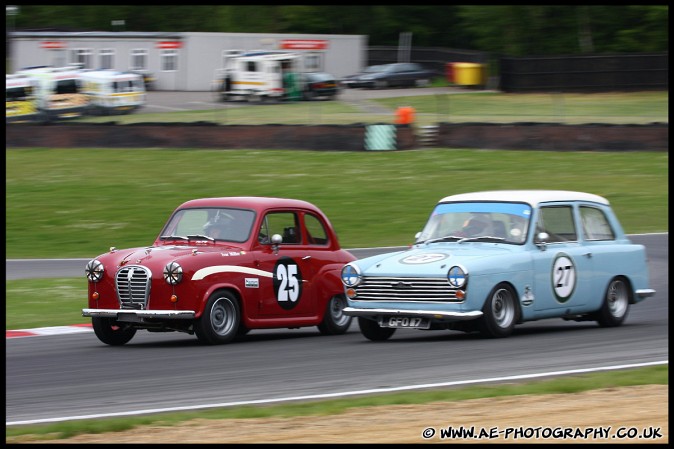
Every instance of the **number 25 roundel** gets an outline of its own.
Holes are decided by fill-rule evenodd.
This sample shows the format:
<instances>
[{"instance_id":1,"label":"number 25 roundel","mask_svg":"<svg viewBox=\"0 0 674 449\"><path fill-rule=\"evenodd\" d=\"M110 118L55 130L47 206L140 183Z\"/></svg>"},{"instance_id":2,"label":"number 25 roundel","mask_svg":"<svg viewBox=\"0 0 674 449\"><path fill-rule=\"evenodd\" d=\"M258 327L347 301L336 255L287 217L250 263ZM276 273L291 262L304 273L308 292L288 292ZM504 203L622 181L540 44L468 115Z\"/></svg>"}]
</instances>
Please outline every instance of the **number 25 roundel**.
<instances>
[{"instance_id":1,"label":"number 25 roundel","mask_svg":"<svg viewBox=\"0 0 674 449\"><path fill-rule=\"evenodd\" d=\"M273 285L278 304L284 309L289 310L295 307L299 301L302 293L302 275L299 266L290 257L282 257L277 262L274 269Z\"/></svg>"}]
</instances>

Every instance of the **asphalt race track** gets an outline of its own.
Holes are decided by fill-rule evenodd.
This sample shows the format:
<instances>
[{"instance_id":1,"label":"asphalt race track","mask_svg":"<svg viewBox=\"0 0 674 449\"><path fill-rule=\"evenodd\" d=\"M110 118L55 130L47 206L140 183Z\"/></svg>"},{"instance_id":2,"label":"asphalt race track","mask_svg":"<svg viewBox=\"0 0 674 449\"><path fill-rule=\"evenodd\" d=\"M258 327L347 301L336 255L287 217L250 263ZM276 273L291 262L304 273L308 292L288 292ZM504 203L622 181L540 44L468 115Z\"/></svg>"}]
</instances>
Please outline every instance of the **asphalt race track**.
<instances>
[{"instance_id":1,"label":"asphalt race track","mask_svg":"<svg viewBox=\"0 0 674 449\"><path fill-rule=\"evenodd\" d=\"M494 340L460 332L400 330L388 341L374 343L362 337L356 324L343 336L321 336L316 328L268 330L254 330L237 342L222 346L201 346L194 336L179 333L157 334L141 331L124 347L112 347L101 344L92 332L73 334L6 339L6 425L67 420L71 418L135 414L189 407L201 408L326 395L357 394L371 390L432 388L440 384L503 380L511 376L538 376L557 375L576 370L592 370L668 361L668 233L630 236L634 242L646 245L649 259L651 286L657 290L656 295L633 307L624 325L617 328L600 328L593 322L567 322L560 319L543 320L518 326L511 338ZM67 261L8 261L6 267L7 279L14 279L19 272L41 272L48 277L83 276L85 260ZM376 250L352 250L359 258Z\"/></svg>"}]
</instances>

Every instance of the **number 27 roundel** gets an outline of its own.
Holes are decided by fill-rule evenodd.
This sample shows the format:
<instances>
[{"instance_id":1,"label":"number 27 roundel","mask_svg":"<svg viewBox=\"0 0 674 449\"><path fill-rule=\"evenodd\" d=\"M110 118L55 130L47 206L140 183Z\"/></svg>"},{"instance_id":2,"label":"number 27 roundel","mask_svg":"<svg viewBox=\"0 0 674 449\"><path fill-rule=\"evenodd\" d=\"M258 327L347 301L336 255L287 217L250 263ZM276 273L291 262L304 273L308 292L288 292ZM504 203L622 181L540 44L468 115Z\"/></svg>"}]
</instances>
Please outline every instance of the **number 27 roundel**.
<instances>
[{"instance_id":1,"label":"number 27 roundel","mask_svg":"<svg viewBox=\"0 0 674 449\"><path fill-rule=\"evenodd\" d=\"M284 309L289 310L295 307L301 298L303 281L301 272L299 267L294 260L288 257L281 257L275 265L273 281L274 290L278 304Z\"/></svg>"}]
</instances>

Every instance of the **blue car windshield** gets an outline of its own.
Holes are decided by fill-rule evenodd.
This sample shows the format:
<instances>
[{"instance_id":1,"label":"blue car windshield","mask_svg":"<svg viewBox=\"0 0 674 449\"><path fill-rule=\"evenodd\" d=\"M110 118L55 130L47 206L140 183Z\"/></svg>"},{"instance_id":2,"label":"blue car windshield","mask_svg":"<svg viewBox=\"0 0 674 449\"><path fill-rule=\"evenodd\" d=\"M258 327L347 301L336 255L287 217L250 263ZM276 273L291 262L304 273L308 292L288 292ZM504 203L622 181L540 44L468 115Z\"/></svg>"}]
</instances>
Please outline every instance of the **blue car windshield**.
<instances>
[{"instance_id":1,"label":"blue car windshield","mask_svg":"<svg viewBox=\"0 0 674 449\"><path fill-rule=\"evenodd\" d=\"M491 237L504 243L523 244L527 237L532 210L530 206L524 203L506 202L457 202L455 203L441 203L436 206L421 233L417 238L417 242L423 242L436 239L456 240L463 238L486 240Z\"/></svg>"}]
</instances>

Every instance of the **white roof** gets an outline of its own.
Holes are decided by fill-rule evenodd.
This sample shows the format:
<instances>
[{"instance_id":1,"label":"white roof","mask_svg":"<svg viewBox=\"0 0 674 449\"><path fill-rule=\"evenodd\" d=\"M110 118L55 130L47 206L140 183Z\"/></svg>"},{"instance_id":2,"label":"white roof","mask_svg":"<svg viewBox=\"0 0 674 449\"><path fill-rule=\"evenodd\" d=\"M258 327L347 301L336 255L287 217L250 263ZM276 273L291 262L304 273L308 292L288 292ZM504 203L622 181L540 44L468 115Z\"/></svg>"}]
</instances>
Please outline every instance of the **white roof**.
<instances>
[{"instance_id":1,"label":"white roof","mask_svg":"<svg viewBox=\"0 0 674 449\"><path fill-rule=\"evenodd\" d=\"M137 80L141 79L141 75L136 73L122 72L111 70L93 70L91 71L82 71L79 75L83 78L109 80L107 79L128 80Z\"/></svg>"},{"instance_id":2,"label":"white roof","mask_svg":"<svg viewBox=\"0 0 674 449\"><path fill-rule=\"evenodd\" d=\"M233 56L232 55L232 59L238 58L239 59L260 59L273 60L296 59L301 56L297 53L284 51L264 50L253 50Z\"/></svg>"},{"instance_id":3,"label":"white roof","mask_svg":"<svg viewBox=\"0 0 674 449\"><path fill-rule=\"evenodd\" d=\"M45 66L43 67L35 67L22 69L16 72L17 74L33 76L42 79L47 78L60 79L79 78L80 70L73 67L57 67Z\"/></svg>"},{"instance_id":4,"label":"white roof","mask_svg":"<svg viewBox=\"0 0 674 449\"><path fill-rule=\"evenodd\" d=\"M33 78L26 75L6 74L6 87L24 87L31 86Z\"/></svg>"},{"instance_id":5,"label":"white roof","mask_svg":"<svg viewBox=\"0 0 674 449\"><path fill-rule=\"evenodd\" d=\"M573 191L553 190L498 190L494 191L487 191L457 194L448 196L438 202L469 201L514 201L527 203L533 206L547 202L572 201L581 201L599 203L609 205L609 201L605 198L594 194Z\"/></svg>"}]
</instances>

